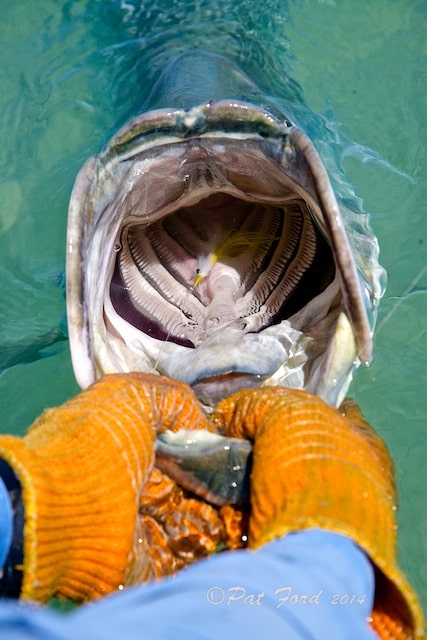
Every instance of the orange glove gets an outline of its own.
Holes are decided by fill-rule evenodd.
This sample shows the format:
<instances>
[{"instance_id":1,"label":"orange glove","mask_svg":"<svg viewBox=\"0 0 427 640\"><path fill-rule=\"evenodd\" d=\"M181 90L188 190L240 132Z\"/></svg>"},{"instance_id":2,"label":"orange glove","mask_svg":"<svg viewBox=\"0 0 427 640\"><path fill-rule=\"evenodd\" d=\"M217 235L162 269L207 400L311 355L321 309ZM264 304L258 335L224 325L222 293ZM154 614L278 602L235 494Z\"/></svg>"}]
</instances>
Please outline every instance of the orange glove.
<instances>
[{"instance_id":1,"label":"orange glove","mask_svg":"<svg viewBox=\"0 0 427 640\"><path fill-rule=\"evenodd\" d=\"M119 374L105 377L58 409L47 410L33 425L26 437L0 436L0 457L8 463L20 481L25 512L24 531L24 553L21 598L42 601L54 596L83 601L110 593L118 588L148 579L153 575L152 561L142 519L139 515L140 498L154 462L154 445L157 429L206 428L208 422L188 385L145 374Z\"/></svg>"},{"instance_id":2,"label":"orange glove","mask_svg":"<svg viewBox=\"0 0 427 640\"><path fill-rule=\"evenodd\" d=\"M240 392L223 401L215 408L213 421L231 437L248 438L254 441L253 464L251 483L251 510L249 526L249 546L255 548L293 531L316 527L340 533L352 538L369 556L376 570L376 595L371 625L382 638L398 639L423 638L423 616L415 595L396 565L395 539L396 535L395 513L396 505L393 466L385 445L365 421L354 404L348 403L344 406L348 419L318 398L305 392L281 388L266 388Z\"/></svg>"}]
</instances>

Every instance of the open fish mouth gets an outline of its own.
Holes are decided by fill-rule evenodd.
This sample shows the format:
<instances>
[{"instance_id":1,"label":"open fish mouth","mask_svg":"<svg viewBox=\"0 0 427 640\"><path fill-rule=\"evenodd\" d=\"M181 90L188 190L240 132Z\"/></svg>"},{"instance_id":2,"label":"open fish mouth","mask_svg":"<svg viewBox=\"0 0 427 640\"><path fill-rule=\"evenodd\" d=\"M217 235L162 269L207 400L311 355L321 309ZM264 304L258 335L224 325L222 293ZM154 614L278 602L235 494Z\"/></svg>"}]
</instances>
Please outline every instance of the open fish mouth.
<instances>
[{"instance_id":1,"label":"open fish mouth","mask_svg":"<svg viewBox=\"0 0 427 640\"><path fill-rule=\"evenodd\" d=\"M90 158L79 173L70 202L67 244L67 310L72 361L78 383L84 388L104 373L131 371L154 371L189 383L207 407L234 390L261 385L281 385L305 389L337 405L347 391L353 370L360 362L369 363L372 351L373 290L358 269L335 196L325 168L311 141L298 127L257 106L243 102L226 100L202 104L189 110L161 109L142 114L123 127L97 156Z\"/></svg>"}]
</instances>

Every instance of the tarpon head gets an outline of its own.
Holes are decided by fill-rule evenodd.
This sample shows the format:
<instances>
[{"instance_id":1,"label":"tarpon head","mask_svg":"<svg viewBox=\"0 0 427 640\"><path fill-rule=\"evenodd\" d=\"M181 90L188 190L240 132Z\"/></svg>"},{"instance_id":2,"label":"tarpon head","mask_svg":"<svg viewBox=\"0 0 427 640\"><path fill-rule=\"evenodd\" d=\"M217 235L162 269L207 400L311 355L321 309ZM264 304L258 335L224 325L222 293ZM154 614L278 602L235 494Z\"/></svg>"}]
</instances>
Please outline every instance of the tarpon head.
<instances>
[{"instance_id":1,"label":"tarpon head","mask_svg":"<svg viewBox=\"0 0 427 640\"><path fill-rule=\"evenodd\" d=\"M377 241L364 226L364 243L351 242L356 214L339 206L323 163L308 135L277 111L242 100L205 101L194 107L153 109L133 119L108 142L100 154L89 159L78 175L70 202L67 244L67 309L72 360L77 381L84 388L105 372L154 371L189 383L207 407L234 390L252 386L280 385L305 389L337 405L346 393L354 368L371 360L373 327L380 293Z\"/></svg>"}]
</instances>

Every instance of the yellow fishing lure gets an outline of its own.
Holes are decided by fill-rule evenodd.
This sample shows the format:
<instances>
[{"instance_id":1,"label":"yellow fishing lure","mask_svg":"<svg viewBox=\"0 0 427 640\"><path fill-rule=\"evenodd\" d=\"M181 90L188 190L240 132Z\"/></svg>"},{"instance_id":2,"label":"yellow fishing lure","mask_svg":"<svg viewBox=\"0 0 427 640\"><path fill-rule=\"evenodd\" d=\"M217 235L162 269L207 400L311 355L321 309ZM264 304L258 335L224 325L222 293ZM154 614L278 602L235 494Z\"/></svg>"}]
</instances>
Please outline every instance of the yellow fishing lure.
<instances>
[{"instance_id":1,"label":"yellow fishing lure","mask_svg":"<svg viewBox=\"0 0 427 640\"><path fill-rule=\"evenodd\" d=\"M203 256L199 256L199 265L196 271L196 276L193 283L193 288L196 288L210 273L215 264L222 259L233 258L248 252L257 253L262 247L270 244L275 238L268 234L260 231L238 231L232 230L225 234L214 250Z\"/></svg>"}]
</instances>

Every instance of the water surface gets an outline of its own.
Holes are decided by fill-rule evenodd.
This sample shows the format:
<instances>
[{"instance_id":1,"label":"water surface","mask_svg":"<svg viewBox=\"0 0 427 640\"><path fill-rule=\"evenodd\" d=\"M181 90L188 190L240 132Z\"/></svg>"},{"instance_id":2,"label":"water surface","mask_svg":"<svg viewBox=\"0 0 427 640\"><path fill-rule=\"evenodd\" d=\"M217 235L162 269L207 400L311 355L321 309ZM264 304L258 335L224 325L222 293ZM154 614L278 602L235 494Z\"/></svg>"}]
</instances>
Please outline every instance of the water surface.
<instances>
[{"instance_id":1,"label":"water surface","mask_svg":"<svg viewBox=\"0 0 427 640\"><path fill-rule=\"evenodd\" d=\"M284 91L298 99L298 88L283 81L283 71L301 84L308 107L325 117L333 136L338 128L345 139L343 164L366 210L371 213L371 222L381 246L381 261L388 271L388 287L380 310L373 365L357 373L350 392L386 441L395 459L400 500L399 519L399 562L427 604L427 524L425 466L427 451L425 432L427 401L427 310L425 149L426 77L425 2L401 0L367 2L306 0L267 3L261 17L254 2L151 2L149 16L152 37L141 33L141 19L131 1L47 0L0 0L0 369L0 410L2 431L20 434L46 406L56 406L76 392L66 337L63 279L67 205L73 181L81 165L145 101L149 86L170 53L182 46L182 28L197 47L213 43L213 47L243 60L248 71L259 63L250 44L254 35L264 41L258 53L267 72L266 91ZM205 11L208 4L215 5L206 32L194 28L194 10ZM233 30L239 37L227 37Z\"/></svg>"}]
</instances>

